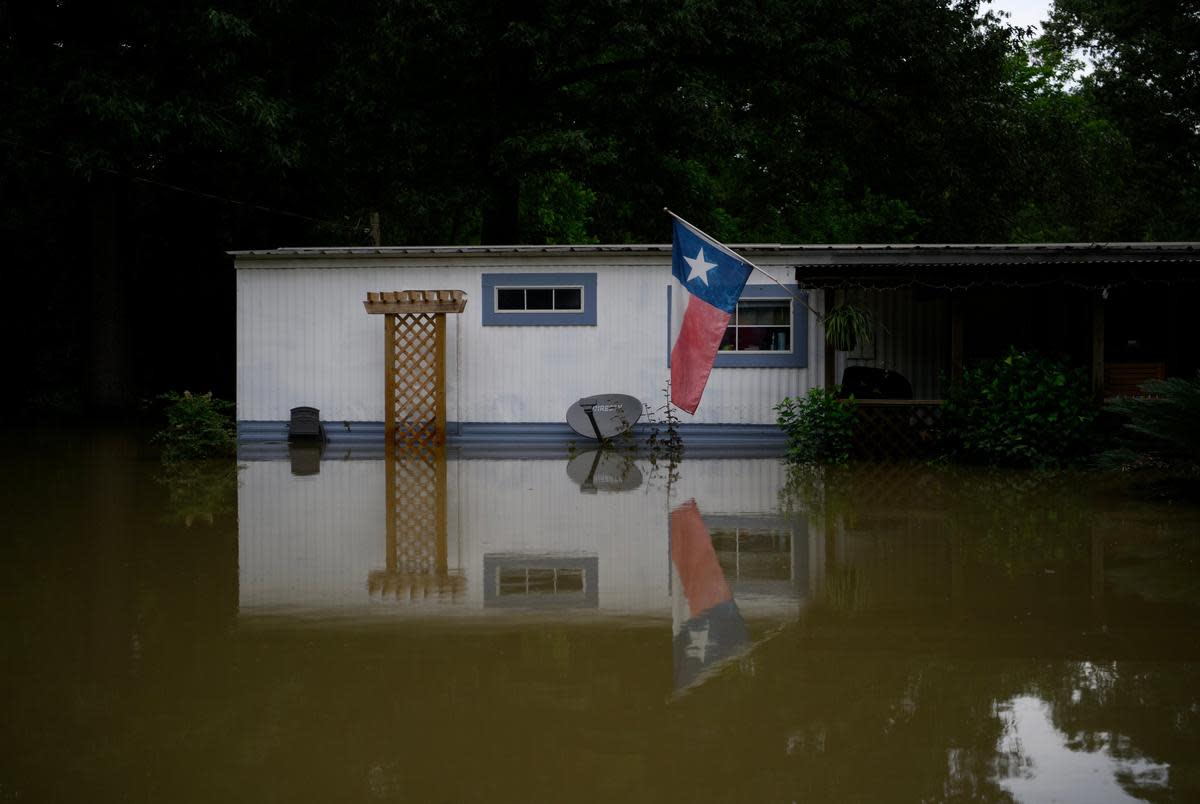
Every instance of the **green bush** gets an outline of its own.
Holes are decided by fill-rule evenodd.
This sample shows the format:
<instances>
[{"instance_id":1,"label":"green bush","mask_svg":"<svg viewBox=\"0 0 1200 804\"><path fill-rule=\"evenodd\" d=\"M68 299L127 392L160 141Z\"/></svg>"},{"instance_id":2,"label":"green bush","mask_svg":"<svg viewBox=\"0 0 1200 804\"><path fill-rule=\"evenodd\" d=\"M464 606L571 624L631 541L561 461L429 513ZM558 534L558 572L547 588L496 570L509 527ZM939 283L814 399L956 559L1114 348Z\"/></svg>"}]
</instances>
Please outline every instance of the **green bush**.
<instances>
[{"instance_id":1,"label":"green bush","mask_svg":"<svg viewBox=\"0 0 1200 804\"><path fill-rule=\"evenodd\" d=\"M998 465L1045 466L1061 464L1083 453L1088 446L1097 411L1088 375L1081 369L1072 368L1053 358L1011 349L1005 357L979 363L965 370L960 382L955 385L943 408L942 432L950 451L965 459Z\"/></svg>"},{"instance_id":2,"label":"green bush","mask_svg":"<svg viewBox=\"0 0 1200 804\"><path fill-rule=\"evenodd\" d=\"M1108 453L1104 456L1109 464L1118 463L1123 467L1150 467L1197 472L1200 468L1200 376L1194 379L1173 378L1147 381L1140 387L1150 396L1134 398L1120 397L1108 403L1107 410L1124 416L1130 437L1124 449Z\"/></svg>"},{"instance_id":3,"label":"green bush","mask_svg":"<svg viewBox=\"0 0 1200 804\"><path fill-rule=\"evenodd\" d=\"M162 447L162 460L167 463L187 460L231 456L236 455L236 425L233 418L234 403L216 398L210 393L197 395L185 390L183 393L169 392L158 397L165 405L166 427L153 437L153 441Z\"/></svg>"},{"instance_id":4,"label":"green bush","mask_svg":"<svg viewBox=\"0 0 1200 804\"><path fill-rule=\"evenodd\" d=\"M801 399L786 397L774 407L778 425L788 437L787 460L794 463L816 463L843 464L849 459L853 443L854 399L838 400L836 390L813 388Z\"/></svg>"}]
</instances>

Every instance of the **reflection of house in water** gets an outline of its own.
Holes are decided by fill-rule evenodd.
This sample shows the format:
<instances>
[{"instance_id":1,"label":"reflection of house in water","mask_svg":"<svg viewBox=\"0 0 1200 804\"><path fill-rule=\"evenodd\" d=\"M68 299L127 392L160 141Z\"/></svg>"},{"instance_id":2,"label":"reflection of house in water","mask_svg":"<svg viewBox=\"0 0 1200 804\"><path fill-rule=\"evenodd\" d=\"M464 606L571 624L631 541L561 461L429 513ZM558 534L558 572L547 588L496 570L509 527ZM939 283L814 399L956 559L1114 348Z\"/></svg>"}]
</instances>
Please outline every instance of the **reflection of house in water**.
<instances>
[{"instance_id":1,"label":"reflection of house in water","mask_svg":"<svg viewBox=\"0 0 1200 804\"><path fill-rule=\"evenodd\" d=\"M771 515L746 516L704 515L704 521L709 530L717 558L737 600L750 602L756 598L787 597L795 590L807 590L809 583L809 545L805 520Z\"/></svg>"},{"instance_id":2,"label":"reflection of house in water","mask_svg":"<svg viewBox=\"0 0 1200 804\"><path fill-rule=\"evenodd\" d=\"M1052 483L1049 478L1019 473L997 473L960 467L954 471L912 464L864 464L853 469L810 476L796 504L809 511L812 558L822 566L813 569L812 599L825 607L849 612L869 610L997 618L1068 617L1094 624L1104 619L1106 536L1121 534L1120 516L1103 515L1065 476Z\"/></svg>"},{"instance_id":3,"label":"reflection of house in water","mask_svg":"<svg viewBox=\"0 0 1200 804\"><path fill-rule=\"evenodd\" d=\"M318 474L297 477L285 461L250 461L242 473L239 494L240 614L361 615L396 616L558 610L570 616L598 613L670 614L672 590L667 492L649 466L640 462L638 471L650 479L639 488L620 492L584 493L566 472L564 460L460 460L452 455L445 463L444 528L428 522L404 536L407 508L403 507L389 536L389 468L384 460L323 460ZM696 498L706 515L720 562L746 618L795 616L809 585L808 536L777 515L777 494L786 470L777 459L695 460L684 461L670 494L673 501ZM419 556L405 557L404 546L425 532Z\"/></svg>"},{"instance_id":4,"label":"reflection of house in water","mask_svg":"<svg viewBox=\"0 0 1200 804\"><path fill-rule=\"evenodd\" d=\"M319 475L294 476L285 461L250 461L241 475L239 494L239 598L241 615L276 613L364 616L507 614L530 610L576 617L615 614L669 615L677 589L672 579L670 524L666 491L649 464L638 464L647 482L630 491L586 491L568 475L564 459L462 459L451 456L445 463L443 526L410 516L414 506L403 505L389 533L388 468L382 459L322 460ZM1093 621L1104 616L1105 518L1084 517L1069 495L1056 493L1043 503L1023 489L992 488L989 477L902 465L865 467L817 486L795 505L809 514L781 516L777 494L785 481L786 468L776 459L686 459L672 485L671 508L691 498L698 502L717 562L741 613L749 620L791 618L811 602L846 611L881 609L1005 616L1039 607Z\"/></svg>"}]
</instances>

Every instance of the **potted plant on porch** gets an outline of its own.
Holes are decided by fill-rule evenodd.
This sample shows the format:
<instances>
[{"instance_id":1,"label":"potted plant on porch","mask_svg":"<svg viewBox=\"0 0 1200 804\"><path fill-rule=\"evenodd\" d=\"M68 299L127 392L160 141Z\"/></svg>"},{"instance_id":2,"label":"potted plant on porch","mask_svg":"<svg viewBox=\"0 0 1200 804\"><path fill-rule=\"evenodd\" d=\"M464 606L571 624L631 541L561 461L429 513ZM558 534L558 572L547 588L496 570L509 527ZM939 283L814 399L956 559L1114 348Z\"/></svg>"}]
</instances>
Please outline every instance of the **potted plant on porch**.
<instances>
[{"instance_id":1,"label":"potted plant on porch","mask_svg":"<svg viewBox=\"0 0 1200 804\"><path fill-rule=\"evenodd\" d=\"M860 343L865 345L871 342L873 335L872 319L869 311L852 304L845 303L835 307L824 315L824 323L826 342L836 350L849 352L857 348Z\"/></svg>"}]
</instances>

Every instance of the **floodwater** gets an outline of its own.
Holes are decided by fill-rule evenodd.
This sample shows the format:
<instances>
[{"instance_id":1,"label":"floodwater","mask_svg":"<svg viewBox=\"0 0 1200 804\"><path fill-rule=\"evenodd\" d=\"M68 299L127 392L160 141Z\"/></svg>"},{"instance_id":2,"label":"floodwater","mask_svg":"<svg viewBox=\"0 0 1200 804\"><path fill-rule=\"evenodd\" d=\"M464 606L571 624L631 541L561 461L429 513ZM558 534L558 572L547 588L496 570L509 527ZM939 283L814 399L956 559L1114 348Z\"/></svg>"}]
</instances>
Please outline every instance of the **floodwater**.
<instances>
[{"instance_id":1,"label":"floodwater","mask_svg":"<svg viewBox=\"0 0 1200 804\"><path fill-rule=\"evenodd\" d=\"M243 455L239 465L198 465L167 476L135 434L87 432L10 437L0 486L10 523L0 544L0 696L0 801L414 801L1163 801L1200 799L1200 510L1129 496L1119 479L886 465L791 473L775 459L686 457L678 464L587 453L535 458L327 453Z\"/></svg>"}]
</instances>

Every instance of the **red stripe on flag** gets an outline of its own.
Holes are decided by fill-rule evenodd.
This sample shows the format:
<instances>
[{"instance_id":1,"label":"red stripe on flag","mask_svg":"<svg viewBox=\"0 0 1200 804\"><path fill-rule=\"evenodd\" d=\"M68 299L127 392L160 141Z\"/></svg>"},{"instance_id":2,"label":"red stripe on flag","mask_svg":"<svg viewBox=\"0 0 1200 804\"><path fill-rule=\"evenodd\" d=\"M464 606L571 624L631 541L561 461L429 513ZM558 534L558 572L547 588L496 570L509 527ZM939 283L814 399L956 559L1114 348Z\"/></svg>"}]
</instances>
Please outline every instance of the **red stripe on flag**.
<instances>
[{"instance_id":1,"label":"red stripe on flag","mask_svg":"<svg viewBox=\"0 0 1200 804\"><path fill-rule=\"evenodd\" d=\"M713 547L710 535L694 500L690 500L672 511L670 517L671 557L684 589L684 594L693 617L721 603L731 600L732 595Z\"/></svg>"},{"instance_id":2,"label":"red stripe on flag","mask_svg":"<svg viewBox=\"0 0 1200 804\"><path fill-rule=\"evenodd\" d=\"M690 296L684 315L680 332L671 353L671 400L679 408L694 415L712 369L713 363L729 322L731 315L694 296Z\"/></svg>"}]
</instances>

